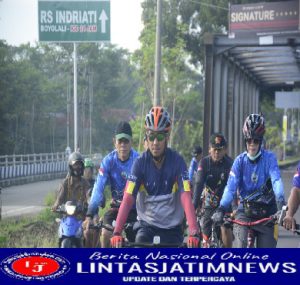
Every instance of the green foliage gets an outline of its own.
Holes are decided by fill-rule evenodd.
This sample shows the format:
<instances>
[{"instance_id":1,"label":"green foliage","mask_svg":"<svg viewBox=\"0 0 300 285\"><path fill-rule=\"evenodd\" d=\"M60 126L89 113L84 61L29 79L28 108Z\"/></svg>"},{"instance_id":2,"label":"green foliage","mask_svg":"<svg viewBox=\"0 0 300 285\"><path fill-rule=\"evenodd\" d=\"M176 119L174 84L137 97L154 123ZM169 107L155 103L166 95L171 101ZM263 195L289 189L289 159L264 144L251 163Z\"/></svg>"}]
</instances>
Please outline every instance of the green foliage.
<instances>
[{"instance_id":1,"label":"green foliage","mask_svg":"<svg viewBox=\"0 0 300 285\"><path fill-rule=\"evenodd\" d=\"M27 45L13 47L0 40L0 154L34 153L64 151L67 143L67 108L69 106L70 146L73 146L73 46L67 43L57 44L38 44L34 47ZM144 28L140 34L141 49L131 54L127 51L110 45L82 43L77 47L78 83L78 132L80 149L84 153L89 153L90 137L90 126L89 115L91 109L91 120L92 151L105 154L113 149L112 138L115 126L119 120L130 120L134 130L134 148L142 150L143 124L144 117L152 105L154 93L155 44L157 0L148 0L142 2ZM166 107L174 120L171 144L188 159L193 143L202 144L203 96L203 82L202 73L204 50L204 34L208 32L226 32L228 23L228 0L195 1L173 0L162 0L162 30L161 97L160 104ZM269 126L280 126L281 118L280 112L272 113L274 109L268 107L269 99L261 105ZM278 142L273 140L273 132L270 128L270 145L274 145ZM230 4L239 4L249 2L245 0L232 0Z\"/></svg>"},{"instance_id":2,"label":"green foliage","mask_svg":"<svg viewBox=\"0 0 300 285\"><path fill-rule=\"evenodd\" d=\"M55 221L55 217L58 216L49 210L51 209L46 209L36 216L31 216L19 218L11 218L4 220L0 222L0 247L18 248L21 247L38 248L55 247L57 244L57 230L58 226Z\"/></svg>"},{"instance_id":3,"label":"green foliage","mask_svg":"<svg viewBox=\"0 0 300 285\"><path fill-rule=\"evenodd\" d=\"M190 152L190 147L195 139L191 126L199 126L203 116L202 79L201 75L197 71L187 64L188 57L186 37L188 35L190 24L182 20L180 13L184 7L184 1L174 1L162 1L162 52L160 105L165 106L174 120L174 125L171 137L171 145L180 152L184 154L188 157ZM133 59L135 63L140 69L140 76L144 85L140 93L138 103L145 102L145 110L144 115L150 109L151 105L148 105L149 99L153 101L153 95L155 44L156 18L156 1L152 0L143 2L143 14L144 28L140 37L142 48L134 54ZM137 149L143 150L142 145L143 123L139 117L138 121L135 125L134 133L137 135L134 142L141 142ZM198 144L202 144L202 135L198 135ZM186 128L192 130L183 133ZM192 7L195 4L189 3Z\"/></svg>"},{"instance_id":4,"label":"green foliage","mask_svg":"<svg viewBox=\"0 0 300 285\"><path fill-rule=\"evenodd\" d=\"M136 117L135 120L131 121L130 122L132 128L133 134L133 148L139 152L143 152L143 139L145 132L144 126L145 116L146 115L145 113L143 117L141 116ZM147 111L148 113L148 110Z\"/></svg>"},{"instance_id":5,"label":"green foliage","mask_svg":"<svg viewBox=\"0 0 300 285\"><path fill-rule=\"evenodd\" d=\"M70 114L70 145L73 146L73 102L72 95L73 77L72 72L73 68L72 51L69 44L38 44L35 48L25 44L18 47L10 46L0 40L0 138L0 154L8 154L53 152L64 151L66 146L67 114L67 106L69 106ZM127 51L97 44L78 44L78 126L79 144L82 152L89 153L89 111L92 110L92 133L93 151L101 152L110 149L114 127L119 120L128 120L135 112L134 98L140 88L140 80L137 76L136 68L131 63L131 56Z\"/></svg>"},{"instance_id":6,"label":"green foliage","mask_svg":"<svg viewBox=\"0 0 300 285\"><path fill-rule=\"evenodd\" d=\"M282 141L282 138L281 133L278 126L268 126L270 127L266 128L265 141L266 139L266 148L269 149L274 149L277 147L279 147Z\"/></svg>"},{"instance_id":7,"label":"green foliage","mask_svg":"<svg viewBox=\"0 0 300 285\"><path fill-rule=\"evenodd\" d=\"M55 193L48 193L46 196L45 200L44 204L45 202L45 206L51 207L55 202L56 196L55 198Z\"/></svg>"},{"instance_id":8,"label":"green foliage","mask_svg":"<svg viewBox=\"0 0 300 285\"><path fill-rule=\"evenodd\" d=\"M283 110L277 109L275 108L274 103L274 96L272 90L265 90L261 97L260 110L264 116L266 121L266 135L265 133L266 146L267 148L275 151L277 149L278 151L280 147L282 142L282 120Z\"/></svg>"},{"instance_id":9,"label":"green foliage","mask_svg":"<svg viewBox=\"0 0 300 285\"><path fill-rule=\"evenodd\" d=\"M179 124L177 123L175 124L174 133L170 135L174 136L173 139L172 147L174 147L184 158L187 163L191 160L191 152L194 146L197 145L201 145L203 138L203 126L202 122L194 122L184 121Z\"/></svg>"},{"instance_id":10,"label":"green foliage","mask_svg":"<svg viewBox=\"0 0 300 285\"><path fill-rule=\"evenodd\" d=\"M102 209L101 207L99 210L99 217L103 217L105 212L110 209L111 197L111 191L110 186L106 186L104 192L104 194L106 201L105 207Z\"/></svg>"}]
</instances>

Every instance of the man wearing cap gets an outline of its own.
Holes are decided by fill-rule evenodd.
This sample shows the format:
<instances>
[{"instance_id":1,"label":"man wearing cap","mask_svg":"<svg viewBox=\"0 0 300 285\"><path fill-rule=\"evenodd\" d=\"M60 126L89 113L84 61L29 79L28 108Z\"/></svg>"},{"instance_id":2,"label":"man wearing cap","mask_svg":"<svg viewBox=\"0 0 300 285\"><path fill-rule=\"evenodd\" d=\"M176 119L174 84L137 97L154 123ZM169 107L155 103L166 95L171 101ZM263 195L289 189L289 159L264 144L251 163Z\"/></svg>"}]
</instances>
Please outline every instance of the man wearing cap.
<instances>
[{"instance_id":1,"label":"man wearing cap","mask_svg":"<svg viewBox=\"0 0 300 285\"><path fill-rule=\"evenodd\" d=\"M87 213L87 221L88 225L91 223L92 219L98 213L98 207L103 201L105 199L104 194L105 185L110 185L112 197L112 201L111 205L119 205L123 197L123 192L126 183L127 177L130 173L134 161L139 155L132 147L132 130L130 124L122 120L116 127L115 134L113 141L116 149L110 153L102 160L96 182L95 183L92 194ZM118 207L113 207L104 214L103 220L104 224L112 225L113 221L116 220L118 212ZM102 229L102 239L101 243L102 247L110 247L110 239L112 235L108 230ZM136 221L136 211L133 207L130 212L127 221L132 222Z\"/></svg>"},{"instance_id":2,"label":"man wearing cap","mask_svg":"<svg viewBox=\"0 0 300 285\"><path fill-rule=\"evenodd\" d=\"M195 146L191 154L192 155L192 159L190 163L189 170L189 179L191 183L192 187L194 184L194 175L197 171L198 167L198 165L202 157L202 150L201 146Z\"/></svg>"},{"instance_id":3,"label":"man wearing cap","mask_svg":"<svg viewBox=\"0 0 300 285\"><path fill-rule=\"evenodd\" d=\"M203 158L200 163L196 175L194 189L193 203L196 209L200 206L201 210L203 213L201 220L201 225L203 237L203 247L208 247L209 238L211 234L212 222L211 217L219 205L220 200L224 191L233 161L230 157L226 155L227 142L223 134L219 133L214 133L210 138L209 155ZM232 233L230 228L221 227L222 239L224 247L232 247Z\"/></svg>"}]
</instances>

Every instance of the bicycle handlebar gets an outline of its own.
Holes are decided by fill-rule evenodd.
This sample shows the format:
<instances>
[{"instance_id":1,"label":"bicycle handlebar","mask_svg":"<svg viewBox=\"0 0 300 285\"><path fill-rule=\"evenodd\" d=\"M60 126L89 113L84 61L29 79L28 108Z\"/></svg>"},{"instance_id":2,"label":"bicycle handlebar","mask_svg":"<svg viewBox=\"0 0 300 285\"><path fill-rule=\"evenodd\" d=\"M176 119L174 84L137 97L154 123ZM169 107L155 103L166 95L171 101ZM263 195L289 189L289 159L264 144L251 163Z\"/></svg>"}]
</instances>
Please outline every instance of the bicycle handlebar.
<instances>
[{"instance_id":1,"label":"bicycle handlebar","mask_svg":"<svg viewBox=\"0 0 300 285\"><path fill-rule=\"evenodd\" d=\"M230 218L224 218L225 223L226 222L233 223L243 226L247 226L249 227L264 223L267 223L272 221L276 221L277 218L275 218L272 216L270 217L268 217L253 221L249 222L239 220Z\"/></svg>"},{"instance_id":2,"label":"bicycle handlebar","mask_svg":"<svg viewBox=\"0 0 300 285\"><path fill-rule=\"evenodd\" d=\"M272 222L278 222L279 226L280 217L277 212L276 214L272 215L273 216L268 217L253 221L248 222L230 218L228 217L224 217L224 221L225 223L227 222L249 227L254 226L260 224ZM300 224L296 224L295 230L293 232L299 235L300 235Z\"/></svg>"},{"instance_id":3,"label":"bicycle handlebar","mask_svg":"<svg viewBox=\"0 0 300 285\"><path fill-rule=\"evenodd\" d=\"M104 222L102 221L98 222L100 223L89 225L89 229L94 229L99 230L103 228L109 231L113 232L114 228L111 225L107 224L106 225L102 223Z\"/></svg>"},{"instance_id":4,"label":"bicycle handlebar","mask_svg":"<svg viewBox=\"0 0 300 285\"><path fill-rule=\"evenodd\" d=\"M142 248L186 248L188 244L184 243L156 243L138 242L130 242L124 241L122 245L122 247L129 248L139 247Z\"/></svg>"}]
</instances>

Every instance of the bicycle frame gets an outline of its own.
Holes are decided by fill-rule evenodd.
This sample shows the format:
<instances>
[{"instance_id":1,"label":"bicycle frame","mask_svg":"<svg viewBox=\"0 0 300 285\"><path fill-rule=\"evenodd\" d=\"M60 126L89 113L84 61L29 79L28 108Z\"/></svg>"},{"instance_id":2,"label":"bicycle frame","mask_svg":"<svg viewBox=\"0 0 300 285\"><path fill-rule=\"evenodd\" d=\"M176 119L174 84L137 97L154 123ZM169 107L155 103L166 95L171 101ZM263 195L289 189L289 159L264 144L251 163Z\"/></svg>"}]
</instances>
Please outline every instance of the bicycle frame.
<instances>
[{"instance_id":1,"label":"bicycle frame","mask_svg":"<svg viewBox=\"0 0 300 285\"><path fill-rule=\"evenodd\" d=\"M197 215L197 221L200 232L200 241L201 247L206 248L218 248L222 247L221 234L218 237L217 230L218 224L217 226L214 222L213 224L212 222L211 233L207 241L204 237L204 234L202 233L201 224L201 219L203 215L202 211L201 213Z\"/></svg>"},{"instance_id":2,"label":"bicycle frame","mask_svg":"<svg viewBox=\"0 0 300 285\"><path fill-rule=\"evenodd\" d=\"M247 238L247 248L254 248L255 246L256 235L255 232L252 227L256 225L263 224L267 224L271 222L276 223L278 218L277 215L273 215L270 217L263 218L255 221L248 222L235 219L228 218L224 218L225 222L230 222L228 223L236 224L242 226L248 227Z\"/></svg>"},{"instance_id":3,"label":"bicycle frame","mask_svg":"<svg viewBox=\"0 0 300 285\"><path fill-rule=\"evenodd\" d=\"M222 247L221 232L219 232L219 236L218 237L217 227L218 227L214 222L212 225L210 238L209 239L208 248L220 248ZM220 229L219 229L220 231L222 230Z\"/></svg>"},{"instance_id":4,"label":"bicycle frame","mask_svg":"<svg viewBox=\"0 0 300 285\"><path fill-rule=\"evenodd\" d=\"M155 236L153 237L153 241L152 243L146 242L130 242L124 241L122 245L122 247L132 248L136 247L143 248L186 248L187 246L187 244L185 242L181 243L162 243L160 240L160 236Z\"/></svg>"}]
</instances>

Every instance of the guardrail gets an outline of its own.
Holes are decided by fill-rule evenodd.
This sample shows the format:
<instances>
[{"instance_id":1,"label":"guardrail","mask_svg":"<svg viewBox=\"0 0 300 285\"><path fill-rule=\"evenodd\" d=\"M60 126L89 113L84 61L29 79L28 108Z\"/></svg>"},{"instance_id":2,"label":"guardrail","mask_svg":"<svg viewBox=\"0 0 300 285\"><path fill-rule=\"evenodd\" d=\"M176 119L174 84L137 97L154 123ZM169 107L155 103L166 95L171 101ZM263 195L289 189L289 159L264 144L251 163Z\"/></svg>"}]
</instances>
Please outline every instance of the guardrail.
<instances>
[{"instance_id":1,"label":"guardrail","mask_svg":"<svg viewBox=\"0 0 300 285\"><path fill-rule=\"evenodd\" d=\"M41 180L46 179L53 179L63 177L66 173L68 169L67 158L66 153L43 153L41 154L11 155L0 156L0 187L3 186L3 187L18 184Z\"/></svg>"}]
</instances>

